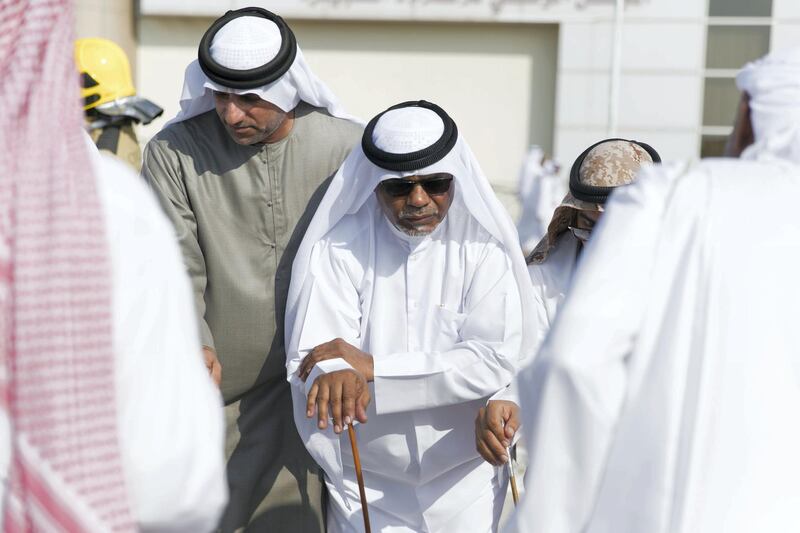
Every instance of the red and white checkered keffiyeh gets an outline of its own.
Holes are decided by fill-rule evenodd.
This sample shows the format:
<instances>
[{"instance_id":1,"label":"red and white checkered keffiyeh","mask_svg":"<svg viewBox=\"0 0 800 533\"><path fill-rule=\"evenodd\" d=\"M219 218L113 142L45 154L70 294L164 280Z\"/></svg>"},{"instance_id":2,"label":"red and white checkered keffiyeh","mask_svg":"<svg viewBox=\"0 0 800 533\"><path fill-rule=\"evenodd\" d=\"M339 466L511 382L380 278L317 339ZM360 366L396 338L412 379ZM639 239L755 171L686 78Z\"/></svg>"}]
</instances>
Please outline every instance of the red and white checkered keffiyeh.
<instances>
[{"instance_id":1,"label":"red and white checkered keffiyeh","mask_svg":"<svg viewBox=\"0 0 800 533\"><path fill-rule=\"evenodd\" d=\"M86 146L80 135L81 121L76 70L73 61L71 0L0 0L0 147L0 300L6 303L0 314L0 369L0 397L10 418L12 437L11 466L2 525L6 533L35 532L135 531L125 490L117 429L111 331L110 266L102 216Z\"/></svg>"}]
</instances>

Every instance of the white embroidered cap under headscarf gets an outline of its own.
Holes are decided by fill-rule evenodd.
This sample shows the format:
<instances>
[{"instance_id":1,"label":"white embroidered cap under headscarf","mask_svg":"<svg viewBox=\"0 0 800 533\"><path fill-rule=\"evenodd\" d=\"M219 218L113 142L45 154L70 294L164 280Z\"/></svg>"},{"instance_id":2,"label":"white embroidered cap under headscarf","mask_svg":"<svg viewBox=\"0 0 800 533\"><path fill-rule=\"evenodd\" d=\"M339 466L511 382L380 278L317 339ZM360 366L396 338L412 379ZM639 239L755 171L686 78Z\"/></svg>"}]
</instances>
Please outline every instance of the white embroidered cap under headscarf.
<instances>
[{"instance_id":1,"label":"white embroidered cap under headscarf","mask_svg":"<svg viewBox=\"0 0 800 533\"><path fill-rule=\"evenodd\" d=\"M751 159L776 158L785 159L800 163L800 46L774 52L757 61L747 64L739 73L736 79L738 88L750 96L750 116L756 142L742 154L742 158Z\"/></svg>"},{"instance_id":2,"label":"white embroidered cap under headscarf","mask_svg":"<svg viewBox=\"0 0 800 533\"><path fill-rule=\"evenodd\" d=\"M167 125L185 120L214 109L213 90L238 94L254 94L287 112L295 108L301 100L315 107L324 108L333 116L363 123L346 113L333 93L310 69L298 44L296 55L290 68L276 81L256 88L238 89L223 86L209 79L203 71L197 59L191 62L186 69L180 104L181 110ZM282 42L280 30L275 22L258 16L239 16L221 27L211 42L210 56L223 67L236 70L249 70L268 63L279 53Z\"/></svg>"},{"instance_id":3,"label":"white embroidered cap under headscarf","mask_svg":"<svg viewBox=\"0 0 800 533\"><path fill-rule=\"evenodd\" d=\"M424 108L412 107L392 110L385 113L381 118L373 133L373 142L375 146L386 152L397 154L416 152L433 144L443 135L445 127L441 119L434 111Z\"/></svg>"}]
</instances>

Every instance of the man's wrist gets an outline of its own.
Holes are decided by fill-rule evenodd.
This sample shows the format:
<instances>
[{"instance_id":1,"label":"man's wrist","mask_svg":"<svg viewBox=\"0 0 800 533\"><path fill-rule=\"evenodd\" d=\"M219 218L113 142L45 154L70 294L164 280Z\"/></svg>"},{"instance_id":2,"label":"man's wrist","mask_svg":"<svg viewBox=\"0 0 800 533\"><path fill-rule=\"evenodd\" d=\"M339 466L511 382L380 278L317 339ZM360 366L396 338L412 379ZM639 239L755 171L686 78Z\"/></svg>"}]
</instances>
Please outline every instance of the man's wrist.
<instances>
[{"instance_id":1,"label":"man's wrist","mask_svg":"<svg viewBox=\"0 0 800 533\"><path fill-rule=\"evenodd\" d=\"M370 354L364 354L368 357L367 373L366 378L368 382L374 382L374 357Z\"/></svg>"}]
</instances>

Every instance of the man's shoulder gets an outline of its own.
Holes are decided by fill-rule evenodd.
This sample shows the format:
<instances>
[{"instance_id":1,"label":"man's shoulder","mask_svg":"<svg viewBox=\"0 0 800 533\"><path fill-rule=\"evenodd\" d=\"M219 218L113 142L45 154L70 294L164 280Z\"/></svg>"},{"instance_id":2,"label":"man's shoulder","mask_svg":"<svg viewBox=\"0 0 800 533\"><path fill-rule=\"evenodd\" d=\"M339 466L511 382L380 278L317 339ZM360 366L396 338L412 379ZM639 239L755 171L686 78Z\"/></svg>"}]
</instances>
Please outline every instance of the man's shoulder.
<instances>
[{"instance_id":1,"label":"man's shoulder","mask_svg":"<svg viewBox=\"0 0 800 533\"><path fill-rule=\"evenodd\" d=\"M330 270L335 264L334 272L345 273L354 286L359 287L363 278L365 265L368 260L372 232L365 227L365 220L355 214L344 216L325 236L314 245L315 251L311 253L323 261L317 264L317 268Z\"/></svg>"},{"instance_id":2,"label":"man's shoulder","mask_svg":"<svg viewBox=\"0 0 800 533\"><path fill-rule=\"evenodd\" d=\"M371 237L371 230L364 226L372 226L368 217L364 216L363 212L347 215L338 221L328 232L325 236L324 240L327 246L336 253L356 253L364 247Z\"/></svg>"},{"instance_id":3,"label":"man's shoulder","mask_svg":"<svg viewBox=\"0 0 800 533\"><path fill-rule=\"evenodd\" d=\"M167 125L154 136L148 143L148 145L158 144L156 145L186 148L190 148L196 146L200 138L212 138L220 135L220 133L225 133L214 110L212 110L191 118L178 122Z\"/></svg>"},{"instance_id":4,"label":"man's shoulder","mask_svg":"<svg viewBox=\"0 0 800 533\"><path fill-rule=\"evenodd\" d=\"M768 160L756 159L708 158L688 167L686 174L693 173L697 174L702 173L709 177L715 175L734 176L734 179L746 180L755 179L760 181L772 177L779 179L783 176L790 176L794 178L800 176L800 165L789 160L773 158Z\"/></svg>"},{"instance_id":5,"label":"man's shoulder","mask_svg":"<svg viewBox=\"0 0 800 533\"><path fill-rule=\"evenodd\" d=\"M780 209L795 210L784 203L786 200L800 196L800 166L791 161L772 158L768 160L750 160L720 159L705 161L697 168L702 171L703 179L697 177L683 181L701 182L683 184L683 188L689 191L686 195L690 194L705 199L708 205L707 209L716 208L724 211L753 213L755 209L765 206L784 206Z\"/></svg>"},{"instance_id":6,"label":"man's shoulder","mask_svg":"<svg viewBox=\"0 0 800 533\"><path fill-rule=\"evenodd\" d=\"M349 150L360 140L363 133L363 127L354 121L337 117L331 115L323 108L316 108L302 101L296 109L296 120L303 122L303 135L334 147L338 147Z\"/></svg>"},{"instance_id":7,"label":"man's shoulder","mask_svg":"<svg viewBox=\"0 0 800 533\"><path fill-rule=\"evenodd\" d=\"M470 214L460 210L451 217L448 213L448 225L454 229L449 230L454 239L460 242L462 247L466 248L466 254L474 260L489 255L508 255L505 247L498 239L493 236L491 232L481 225L475 217Z\"/></svg>"}]
</instances>

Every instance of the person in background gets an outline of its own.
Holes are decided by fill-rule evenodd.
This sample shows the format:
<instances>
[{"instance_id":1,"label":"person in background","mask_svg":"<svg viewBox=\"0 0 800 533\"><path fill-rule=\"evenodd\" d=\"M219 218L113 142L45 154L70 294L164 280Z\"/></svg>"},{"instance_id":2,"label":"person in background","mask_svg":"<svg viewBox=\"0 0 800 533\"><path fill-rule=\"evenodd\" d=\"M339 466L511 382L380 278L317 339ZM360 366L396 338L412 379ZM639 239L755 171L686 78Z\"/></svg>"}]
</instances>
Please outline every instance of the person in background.
<instances>
[{"instance_id":1,"label":"person in background","mask_svg":"<svg viewBox=\"0 0 800 533\"><path fill-rule=\"evenodd\" d=\"M128 59L124 51L115 43L109 40L100 38L84 38L75 40L75 62L80 73L82 89L81 94L85 116L85 126L98 149L117 157L126 163L138 173L142 164L142 155L135 129L136 124L148 124L163 113L163 109L151 101L137 95L132 81Z\"/></svg>"},{"instance_id":2,"label":"person in background","mask_svg":"<svg viewBox=\"0 0 800 533\"><path fill-rule=\"evenodd\" d=\"M634 182L642 166L661 162L660 156L650 145L636 141L620 139L605 139L587 148L575 161L570 171L570 190L553 213L546 234L528 257L527 262L537 304L541 306L544 321L536 327L540 334L537 344L543 340L556 318L558 311L568 295L582 252L589 241L594 227L603 214L605 204L614 190ZM498 394L479 411L476 420L476 446L483 457L492 464L501 465L507 460L506 448L513 440L520 423L519 410L520 403L516 387L512 385ZM520 457L524 471L525 457L523 452Z\"/></svg>"},{"instance_id":3,"label":"person in background","mask_svg":"<svg viewBox=\"0 0 800 533\"><path fill-rule=\"evenodd\" d=\"M537 145L532 145L527 154L520 172L518 196L522 209L517 226L523 253L527 254L531 252L536 244L547 231L547 223L554 208L558 206L560 198L564 195L564 185L559 175L560 168L557 162L547 156L542 148Z\"/></svg>"}]
</instances>

